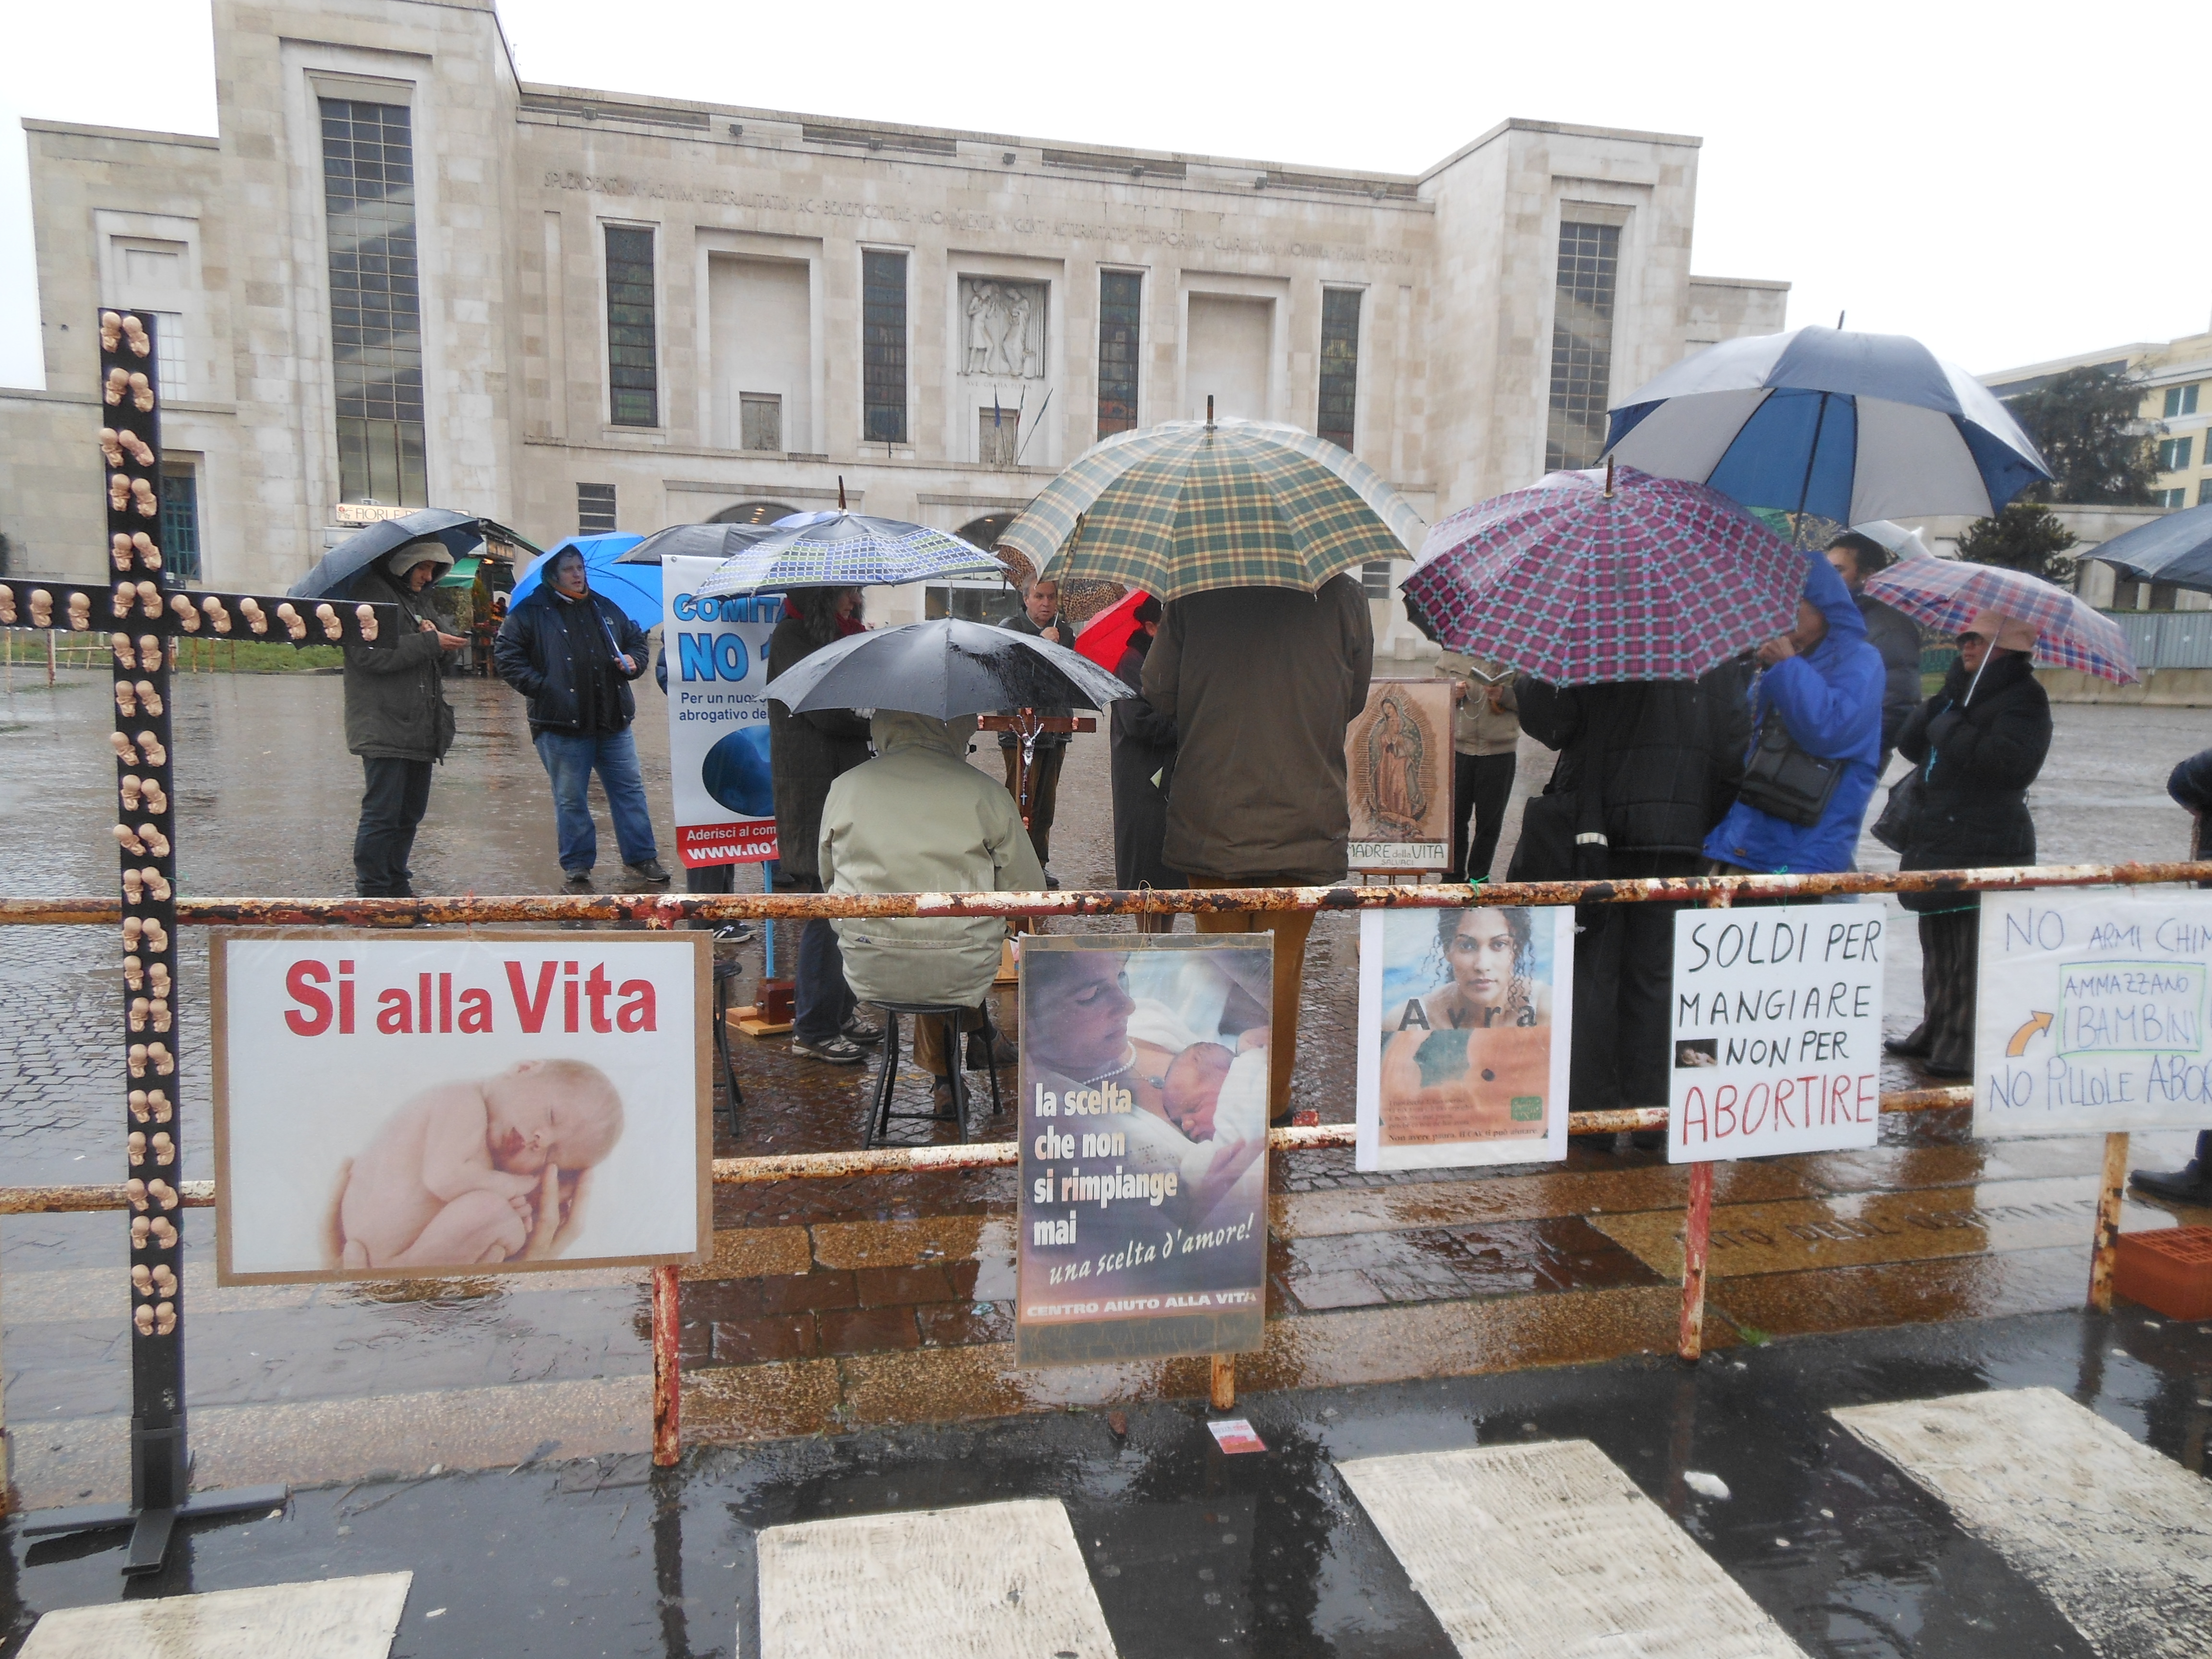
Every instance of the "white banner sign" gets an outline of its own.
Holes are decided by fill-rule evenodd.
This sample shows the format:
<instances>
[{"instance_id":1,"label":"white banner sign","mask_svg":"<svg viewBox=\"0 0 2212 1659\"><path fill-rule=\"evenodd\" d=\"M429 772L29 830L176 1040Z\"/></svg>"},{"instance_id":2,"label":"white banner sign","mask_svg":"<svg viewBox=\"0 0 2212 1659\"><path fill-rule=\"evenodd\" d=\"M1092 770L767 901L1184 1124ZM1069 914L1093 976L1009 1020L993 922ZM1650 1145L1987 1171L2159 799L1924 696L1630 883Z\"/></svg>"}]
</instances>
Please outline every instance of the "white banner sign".
<instances>
[{"instance_id":1,"label":"white banner sign","mask_svg":"<svg viewBox=\"0 0 2212 1659\"><path fill-rule=\"evenodd\" d=\"M1981 914L1976 1033L1974 1133L1985 1138L2212 1125L2212 1053L2207 1041L2207 987L2212 976L2212 893L2188 890L2102 890L1984 895Z\"/></svg>"},{"instance_id":2,"label":"white banner sign","mask_svg":"<svg viewBox=\"0 0 2212 1659\"><path fill-rule=\"evenodd\" d=\"M1729 910L1693 909L1677 914L1674 941L1668 1154L1671 1164L1875 1146L1878 1130L1884 913L1875 905L1806 905Z\"/></svg>"},{"instance_id":3,"label":"white banner sign","mask_svg":"<svg viewBox=\"0 0 2212 1659\"><path fill-rule=\"evenodd\" d=\"M399 1278L696 1261L711 1244L708 999L711 962L707 935L476 931L457 933L286 930L215 935L211 961L219 1283ZM163 1150L158 1105L141 1113L157 1163Z\"/></svg>"},{"instance_id":4,"label":"white banner sign","mask_svg":"<svg viewBox=\"0 0 2212 1659\"><path fill-rule=\"evenodd\" d=\"M777 857L767 704L760 694L767 680L767 642L783 609L781 594L699 599L693 591L720 562L711 559L668 558L662 564L671 768L678 856L690 867L761 861Z\"/></svg>"}]
</instances>

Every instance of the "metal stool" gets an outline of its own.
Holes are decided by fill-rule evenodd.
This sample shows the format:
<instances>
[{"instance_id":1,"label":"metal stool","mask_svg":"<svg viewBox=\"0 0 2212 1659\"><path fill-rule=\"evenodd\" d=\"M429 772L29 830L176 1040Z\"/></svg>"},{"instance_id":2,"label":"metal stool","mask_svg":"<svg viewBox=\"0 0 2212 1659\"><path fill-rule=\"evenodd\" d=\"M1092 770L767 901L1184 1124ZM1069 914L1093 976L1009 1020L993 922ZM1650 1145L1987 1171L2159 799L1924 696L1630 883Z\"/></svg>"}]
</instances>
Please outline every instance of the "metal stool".
<instances>
[{"instance_id":1,"label":"metal stool","mask_svg":"<svg viewBox=\"0 0 2212 1659\"><path fill-rule=\"evenodd\" d=\"M735 1069L728 1036L727 1015L734 1001L736 985L742 971L740 963L734 957L726 957L717 953L713 963L713 1018L714 1047L724 1072L726 1086L726 1109L729 1134L734 1139L738 1133L738 1109L742 1103L741 1090Z\"/></svg>"},{"instance_id":2,"label":"metal stool","mask_svg":"<svg viewBox=\"0 0 2212 1659\"><path fill-rule=\"evenodd\" d=\"M893 1121L955 1124L963 1144L970 1139L965 1053L958 1022L969 1014L980 1012L983 1022L980 1030L965 1035L982 1041L987 1059L995 1032L987 1000L980 1009L949 1005L876 1003L884 1014L882 1053L873 1083L864 1145L872 1149L883 1144ZM891 1108L900 1061L899 1017L903 1014L920 1019L938 1018L945 1021L945 1051L951 1068L951 1109L949 1113L933 1109L927 1112L894 1112ZM1003 1110L995 1065L988 1065L993 1115Z\"/></svg>"}]
</instances>

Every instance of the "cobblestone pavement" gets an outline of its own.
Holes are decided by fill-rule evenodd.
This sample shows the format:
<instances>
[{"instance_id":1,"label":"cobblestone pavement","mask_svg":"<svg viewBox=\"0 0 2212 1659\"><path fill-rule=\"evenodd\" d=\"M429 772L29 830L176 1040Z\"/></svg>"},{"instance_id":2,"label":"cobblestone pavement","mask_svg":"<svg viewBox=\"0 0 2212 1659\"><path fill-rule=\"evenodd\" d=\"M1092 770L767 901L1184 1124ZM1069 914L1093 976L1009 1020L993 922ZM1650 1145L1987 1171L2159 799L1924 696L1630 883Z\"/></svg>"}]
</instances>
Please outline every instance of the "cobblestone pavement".
<instances>
[{"instance_id":1,"label":"cobblestone pavement","mask_svg":"<svg viewBox=\"0 0 2212 1659\"><path fill-rule=\"evenodd\" d=\"M738 1437L1197 1386L1184 1367L1043 1384L1009 1380L1012 1172L996 1171L720 1188L718 1259L685 1292L691 1420L705 1433ZM1272 1355L1255 1364L1264 1386L1369 1380L1362 1352L1414 1346L1474 1370L1625 1351L1664 1340L1670 1272L1665 1222L1680 1185L1650 1155L1574 1150L1565 1167L1356 1176L1347 1151L1277 1163ZM642 1435L646 1323L635 1274L454 1283L406 1296L344 1287L195 1290L189 1370L204 1468L234 1480L425 1467L439 1410L423 1403L404 1430L388 1408L343 1429L280 1412L313 1402L471 1400L479 1424L500 1389L535 1402L504 1435L477 1431L477 1460L521 1455L545 1437L614 1450ZM2045 1158L1986 1158L1966 1142L1961 1113L1886 1121L1883 1161L1747 1166L1723 1193L1748 1229L1804 1225L1789 1204L1852 1213L1868 1197L1981 1188L1980 1195L1923 1202L1926 1228L1982 1229L2007 1197L2051 1212L1974 1261L1941 1253L1781 1264L1833 1268L1817 1292L1790 1272L1744 1279L1716 1305L1755 1329L1823 1328L2060 1304L2078 1296L2086 1143L2056 1143ZM360 771L342 744L341 687L335 676L180 676L176 699L183 890L204 894L346 893ZM8 1397L20 1480L50 1500L115 1487L125 1392L117 1223L86 1215L2 1222ZM0 1152L9 1182L117 1179L117 1056L109 942L99 929L0 929ZM0 893L105 893L112 886L105 676L18 674L0 702ZM436 783L415 865L424 891L549 892L559 882L550 805L519 701L495 683L458 681L459 739ZM2163 798L2165 770L2212 733L2200 711L2061 707L2052 759L2032 797L2048 862L2172 856L2185 842L2185 817ZM721 1154L832 1149L859 1143L863 1077L738 1038L744 1103L736 1138L717 1122ZM1355 918L1321 917L1309 951L1295 1103L1334 1122L1350 1118L1357 991ZM1109 884L1112 864L1103 738L1079 738L1066 769L1052 864L1068 886ZM180 1023L185 1173L207 1172L204 935L184 933ZM1917 1018L1917 954L1894 904L1887 1012L1893 1030ZM668 847L665 726L649 688L637 729L648 793ZM185 1225L190 1267L211 1264L210 1217L195 1212ZM1549 771L1545 752L1526 744L1516 802ZM747 985L762 966L759 943L745 950ZM2171 1156L2181 1139L2162 1137L2144 1155ZM1866 867L1895 861L1869 841Z\"/></svg>"}]
</instances>

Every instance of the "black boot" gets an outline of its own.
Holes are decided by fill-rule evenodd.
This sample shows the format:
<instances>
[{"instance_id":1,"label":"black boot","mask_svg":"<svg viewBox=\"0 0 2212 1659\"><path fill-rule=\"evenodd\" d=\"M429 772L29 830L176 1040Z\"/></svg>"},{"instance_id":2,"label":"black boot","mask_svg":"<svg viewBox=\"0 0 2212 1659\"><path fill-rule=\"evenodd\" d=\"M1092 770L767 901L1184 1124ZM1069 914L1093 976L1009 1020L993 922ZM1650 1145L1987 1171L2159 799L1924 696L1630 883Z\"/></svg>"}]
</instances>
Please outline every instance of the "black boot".
<instances>
[{"instance_id":1,"label":"black boot","mask_svg":"<svg viewBox=\"0 0 2212 1659\"><path fill-rule=\"evenodd\" d=\"M1887 1053L1899 1057L1916 1059L1924 1058L1929 1053L1930 1039L1927 1024L1923 1021L1911 1034L1901 1039L1885 1039L1882 1047Z\"/></svg>"},{"instance_id":2,"label":"black boot","mask_svg":"<svg viewBox=\"0 0 2212 1659\"><path fill-rule=\"evenodd\" d=\"M2203 1132L2197 1139L2197 1155L2181 1170L2167 1173L2147 1170L2133 1171L2129 1184L2138 1191L2173 1201L2198 1205L2212 1205L2212 1132Z\"/></svg>"}]
</instances>

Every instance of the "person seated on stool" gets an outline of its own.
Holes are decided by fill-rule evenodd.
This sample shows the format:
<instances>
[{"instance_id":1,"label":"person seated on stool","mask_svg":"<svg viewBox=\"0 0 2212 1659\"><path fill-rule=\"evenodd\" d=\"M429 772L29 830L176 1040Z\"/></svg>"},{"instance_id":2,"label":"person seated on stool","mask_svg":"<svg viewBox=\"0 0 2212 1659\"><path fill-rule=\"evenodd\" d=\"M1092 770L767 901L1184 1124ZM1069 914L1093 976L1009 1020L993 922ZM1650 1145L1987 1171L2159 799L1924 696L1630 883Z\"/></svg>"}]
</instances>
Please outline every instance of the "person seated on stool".
<instances>
[{"instance_id":1,"label":"person seated on stool","mask_svg":"<svg viewBox=\"0 0 2212 1659\"><path fill-rule=\"evenodd\" d=\"M822 815L818 854L823 890L838 894L1042 890L1044 872L1011 795L965 759L977 722L972 714L948 720L903 711L878 709L871 720L876 757L838 776L830 787ZM848 981L858 999L878 1003L957 1006L966 1011L959 1029L980 1029L982 1004L997 973L1006 928L997 918L844 917L835 921ZM916 1020L914 1039L915 1062L935 1079L940 1105L949 1097L956 1056L946 1051L941 1020Z\"/></svg>"}]
</instances>

